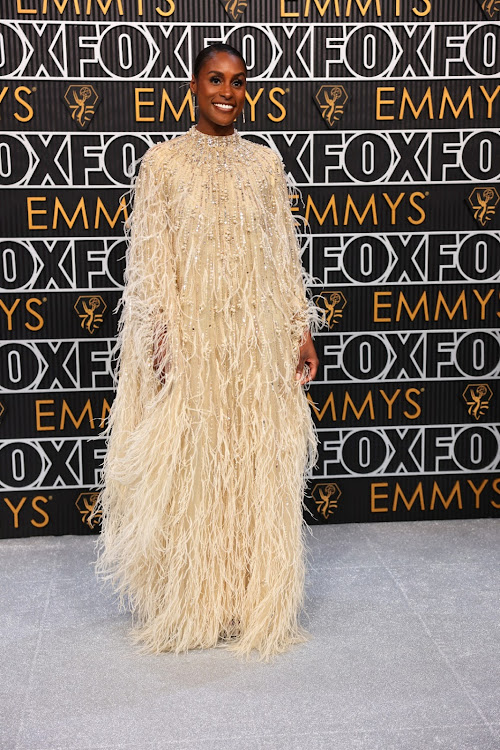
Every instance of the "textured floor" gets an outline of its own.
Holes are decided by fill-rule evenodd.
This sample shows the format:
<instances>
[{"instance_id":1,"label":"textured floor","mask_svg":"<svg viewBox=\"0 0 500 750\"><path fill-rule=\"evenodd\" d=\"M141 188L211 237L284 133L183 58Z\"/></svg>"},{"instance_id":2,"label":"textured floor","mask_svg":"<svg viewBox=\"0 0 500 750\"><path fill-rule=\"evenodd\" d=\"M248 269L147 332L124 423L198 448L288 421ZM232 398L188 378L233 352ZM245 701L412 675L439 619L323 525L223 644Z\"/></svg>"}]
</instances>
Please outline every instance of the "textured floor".
<instances>
[{"instance_id":1,"label":"textured floor","mask_svg":"<svg viewBox=\"0 0 500 750\"><path fill-rule=\"evenodd\" d=\"M314 638L269 664L241 662L223 650L199 651L183 655L140 656L132 652L125 639L128 617L118 612L115 600L95 582L91 565L94 540L90 537L65 536L1 541L0 640L0 747L6 750L400 750L500 750L500 519L356 524L315 527L309 540L312 562L307 585L309 619L304 621Z\"/></svg>"}]
</instances>

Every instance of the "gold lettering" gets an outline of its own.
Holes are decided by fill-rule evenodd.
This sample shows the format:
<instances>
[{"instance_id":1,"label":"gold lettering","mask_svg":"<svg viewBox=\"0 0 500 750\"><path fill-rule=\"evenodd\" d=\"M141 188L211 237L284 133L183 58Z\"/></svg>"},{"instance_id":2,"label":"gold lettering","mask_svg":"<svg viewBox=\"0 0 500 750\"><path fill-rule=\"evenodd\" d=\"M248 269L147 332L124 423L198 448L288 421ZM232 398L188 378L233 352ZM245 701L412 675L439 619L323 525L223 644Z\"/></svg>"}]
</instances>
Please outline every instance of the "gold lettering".
<instances>
[{"instance_id":1,"label":"gold lettering","mask_svg":"<svg viewBox=\"0 0 500 750\"><path fill-rule=\"evenodd\" d=\"M378 291L374 293L374 314L373 321L379 323L390 323L392 318L383 318L379 317L379 308L391 308L391 302L385 303L379 302L379 297L386 296L392 297L392 291Z\"/></svg>"},{"instance_id":2,"label":"gold lettering","mask_svg":"<svg viewBox=\"0 0 500 750\"><path fill-rule=\"evenodd\" d=\"M154 88L135 88L134 96L135 98L135 118L136 122L154 122L156 118L152 117L143 117L140 113L140 108L148 106L154 106L154 100L144 101L140 99L140 93L154 93Z\"/></svg>"},{"instance_id":3,"label":"gold lettering","mask_svg":"<svg viewBox=\"0 0 500 750\"><path fill-rule=\"evenodd\" d=\"M71 219L69 217L66 213L59 198L56 195L54 205L54 212L52 226L53 230L57 228L58 216L60 212L69 228L71 229L75 223L79 213L81 212L85 229L89 229L88 221L85 204L84 197L82 196L79 201Z\"/></svg>"},{"instance_id":4,"label":"gold lettering","mask_svg":"<svg viewBox=\"0 0 500 750\"><path fill-rule=\"evenodd\" d=\"M286 109L280 101L275 98L275 94L285 95L285 90L279 87L275 87L270 90L269 94L269 98L272 104L274 104L281 112L281 116L277 117L270 113L267 114L268 119L274 122L280 122L285 119L286 115Z\"/></svg>"},{"instance_id":5,"label":"gold lettering","mask_svg":"<svg viewBox=\"0 0 500 750\"><path fill-rule=\"evenodd\" d=\"M434 319L436 322L439 318L439 313L442 306L447 314L449 319L452 320L457 312L459 307L462 306L462 312L464 321L468 320L465 293L463 289L452 311L449 309L446 301L443 296L443 295L440 289L438 293L435 312Z\"/></svg>"},{"instance_id":6,"label":"gold lettering","mask_svg":"<svg viewBox=\"0 0 500 750\"><path fill-rule=\"evenodd\" d=\"M1 298L0 301L0 306L6 314L8 323L7 324L7 330L12 331L13 327L12 323L12 319L13 313L19 304L20 302L20 298L17 298L14 302L12 306L8 308Z\"/></svg>"},{"instance_id":7,"label":"gold lettering","mask_svg":"<svg viewBox=\"0 0 500 750\"><path fill-rule=\"evenodd\" d=\"M404 86L399 114L399 119L402 120L405 114L405 110L407 103L411 110L415 119L418 119L426 104L428 108L428 119L434 119L434 115L432 95L430 87L428 87L417 109L414 104L406 87Z\"/></svg>"},{"instance_id":8,"label":"gold lettering","mask_svg":"<svg viewBox=\"0 0 500 750\"><path fill-rule=\"evenodd\" d=\"M468 105L470 119L474 119L474 115L472 95L471 86L469 86L461 102L456 109L455 105L446 86L444 88L440 112L439 115L439 119L443 119L445 112L447 102L456 120L467 102Z\"/></svg>"},{"instance_id":9,"label":"gold lettering","mask_svg":"<svg viewBox=\"0 0 500 750\"><path fill-rule=\"evenodd\" d=\"M27 122L31 120L34 114L34 111L30 104L21 97L21 92L31 96L31 91L28 87L24 86L20 86L15 89L14 93L14 97L19 104L20 104L27 110L28 114L23 117L17 113L14 113L14 117L20 122Z\"/></svg>"},{"instance_id":10,"label":"gold lettering","mask_svg":"<svg viewBox=\"0 0 500 750\"><path fill-rule=\"evenodd\" d=\"M321 226L325 222L330 209L332 212L333 222L335 226L338 226L338 219L335 196L333 193L324 212L321 217L310 194L307 197L304 217L306 222L309 223L309 217L311 208L318 222Z\"/></svg>"},{"instance_id":11,"label":"gold lettering","mask_svg":"<svg viewBox=\"0 0 500 750\"><path fill-rule=\"evenodd\" d=\"M420 308L423 307L425 320L429 322L429 313L428 306L427 293L425 290L421 296L414 309L412 310L407 302L403 292L399 292L399 299L396 314L396 321L399 322L401 318L402 307L405 308L410 320L414 321Z\"/></svg>"},{"instance_id":12,"label":"gold lettering","mask_svg":"<svg viewBox=\"0 0 500 750\"><path fill-rule=\"evenodd\" d=\"M253 100L247 90L246 92L245 99L249 102L250 106L250 118L251 122L255 122L255 106L257 102L260 98L264 91L264 89L260 88Z\"/></svg>"},{"instance_id":13,"label":"gold lettering","mask_svg":"<svg viewBox=\"0 0 500 750\"><path fill-rule=\"evenodd\" d=\"M471 480L466 480L473 491L475 496L475 508L478 509L480 508L480 496L483 490L488 483L488 479L484 479L480 486L477 488Z\"/></svg>"},{"instance_id":14,"label":"gold lettering","mask_svg":"<svg viewBox=\"0 0 500 750\"><path fill-rule=\"evenodd\" d=\"M424 193L420 192L413 192L410 197L410 205L418 211L420 215L420 219L414 219L410 216L408 216L408 220L411 224L415 225L419 225L425 221L426 215L425 211L422 206L421 206L416 203L416 199L419 198L423 201L426 197Z\"/></svg>"},{"instance_id":15,"label":"gold lettering","mask_svg":"<svg viewBox=\"0 0 500 750\"><path fill-rule=\"evenodd\" d=\"M412 8L413 13L418 16L422 17L427 15L431 12L432 8L431 4L431 0L420 0L425 3L426 9L421 11L420 11L415 7Z\"/></svg>"},{"instance_id":16,"label":"gold lettering","mask_svg":"<svg viewBox=\"0 0 500 750\"><path fill-rule=\"evenodd\" d=\"M348 193L345 211L344 222L344 226L348 225L350 211L352 210L357 220L359 225L362 225L370 210L372 211L372 220L374 225L378 224L377 210L376 209L375 195L372 194L361 216L350 194Z\"/></svg>"},{"instance_id":17,"label":"gold lettering","mask_svg":"<svg viewBox=\"0 0 500 750\"><path fill-rule=\"evenodd\" d=\"M33 304L40 306L44 303L40 299L36 298L29 298L26 303L26 309L33 317L39 321L36 326L31 324L32 323L25 322L25 327L32 331L36 331L41 329L44 324L44 320L40 313L32 308Z\"/></svg>"},{"instance_id":18,"label":"gold lettering","mask_svg":"<svg viewBox=\"0 0 500 750\"><path fill-rule=\"evenodd\" d=\"M14 528L19 528L19 513L25 503L27 498L23 497L17 506L13 506L8 497L4 497L2 498L14 515Z\"/></svg>"},{"instance_id":19,"label":"gold lettering","mask_svg":"<svg viewBox=\"0 0 500 750\"><path fill-rule=\"evenodd\" d=\"M482 84L479 88L483 94L488 104L487 116L488 120L492 118L492 105L497 96L500 91L500 85L498 85L492 95L490 96Z\"/></svg>"},{"instance_id":20,"label":"gold lettering","mask_svg":"<svg viewBox=\"0 0 500 750\"><path fill-rule=\"evenodd\" d=\"M172 0L165 0L163 1L168 3L168 10L162 10L158 5L155 9L158 14L163 17L167 17L171 15L175 12L175 2Z\"/></svg>"},{"instance_id":21,"label":"gold lettering","mask_svg":"<svg viewBox=\"0 0 500 750\"><path fill-rule=\"evenodd\" d=\"M409 501L407 499L398 482L396 485L393 502L392 510L395 511L397 510L399 496L403 500L404 506L405 504L407 510L410 511L418 496L421 511L425 511L425 505L423 493L422 483L419 482L414 492Z\"/></svg>"},{"instance_id":22,"label":"gold lettering","mask_svg":"<svg viewBox=\"0 0 500 750\"><path fill-rule=\"evenodd\" d=\"M431 87L427 87L422 95L413 97L408 87L404 86L402 90L399 106L398 119L402 120L411 113L416 121L425 116L429 120L435 120L434 100ZM467 108L470 119L474 119L474 99L471 85L468 87L460 102L456 105L448 88L444 86L441 96L441 100L438 118L443 120L449 107L455 119L459 118L465 108ZM396 103L395 92L395 87L377 87L375 102L375 118L380 121L386 120L391 121L395 119L394 113L383 114L383 108L393 108ZM479 89L487 104L487 118L492 120L493 112L493 105L500 91L500 85L490 94L482 84ZM393 98L385 98L385 93L392 94Z\"/></svg>"},{"instance_id":23,"label":"gold lettering","mask_svg":"<svg viewBox=\"0 0 500 750\"><path fill-rule=\"evenodd\" d=\"M65 419L67 414L72 422L76 429L79 429L86 414L89 420L89 424L93 429L94 425L94 419L90 399L87 400L83 409L78 419L76 419L73 413L68 405L67 401L63 398L60 420L60 428L61 430L65 429Z\"/></svg>"},{"instance_id":24,"label":"gold lettering","mask_svg":"<svg viewBox=\"0 0 500 750\"><path fill-rule=\"evenodd\" d=\"M387 193L383 193L383 196L389 206L391 210L391 224L394 225L396 224L396 210L399 205L406 194L404 193L400 193L394 204Z\"/></svg>"},{"instance_id":25,"label":"gold lettering","mask_svg":"<svg viewBox=\"0 0 500 750\"><path fill-rule=\"evenodd\" d=\"M363 403L358 411L355 406L348 392L345 393L343 410L342 415L342 421L345 421L347 414L348 407L350 406L357 420L359 420L364 412L365 408L369 408L370 417L373 421L375 419L372 395L371 391L369 391Z\"/></svg>"},{"instance_id":26,"label":"gold lettering","mask_svg":"<svg viewBox=\"0 0 500 750\"><path fill-rule=\"evenodd\" d=\"M100 197L98 195L96 206L96 210L94 226L95 229L99 228L100 216L101 212L102 212L110 227L114 228L114 227L122 211L125 221L128 219L128 213L126 203L126 198L122 197L113 219L108 213Z\"/></svg>"},{"instance_id":27,"label":"gold lettering","mask_svg":"<svg viewBox=\"0 0 500 750\"><path fill-rule=\"evenodd\" d=\"M191 121L194 121L194 111L191 91L189 88L184 98L178 111L175 108L165 88L162 92L162 98L160 108L160 114L159 121L164 123L166 106L167 104L176 121L179 121L186 106L189 106Z\"/></svg>"},{"instance_id":28,"label":"gold lettering","mask_svg":"<svg viewBox=\"0 0 500 750\"><path fill-rule=\"evenodd\" d=\"M458 480L454 485L451 491L449 496L445 499L436 481L433 484L433 489L430 506L430 510L434 510L436 499L438 495L443 505L446 510L448 509L452 501L454 496L456 495L459 509L462 509L462 500L460 487L460 483Z\"/></svg>"},{"instance_id":29,"label":"gold lettering","mask_svg":"<svg viewBox=\"0 0 500 750\"><path fill-rule=\"evenodd\" d=\"M410 397L410 394L420 395L420 390L416 388L411 388L406 391L405 397L408 403L415 407L415 413L411 414L405 410L402 414L409 419L417 419L421 414L422 410L420 405L414 400Z\"/></svg>"},{"instance_id":30,"label":"gold lettering","mask_svg":"<svg viewBox=\"0 0 500 750\"><path fill-rule=\"evenodd\" d=\"M396 87L377 87L376 92L376 120L394 120L394 115L381 115L381 107L384 106L394 105L395 101L394 99L381 99L381 92L394 92Z\"/></svg>"},{"instance_id":31,"label":"gold lettering","mask_svg":"<svg viewBox=\"0 0 500 750\"><path fill-rule=\"evenodd\" d=\"M389 508L387 507L377 507L375 503L380 499L388 499L388 493L377 493L375 488L387 488L389 483L371 483L371 513L380 512L388 512Z\"/></svg>"},{"instance_id":32,"label":"gold lettering","mask_svg":"<svg viewBox=\"0 0 500 750\"><path fill-rule=\"evenodd\" d=\"M38 507L38 503L42 502L46 504L48 501L45 497L41 496L35 496L32 501L32 508L41 515L45 519L41 522L38 522L32 519L30 521L32 525L38 528L43 528L48 524L49 520L49 516L46 511L42 508Z\"/></svg>"},{"instance_id":33,"label":"gold lettering","mask_svg":"<svg viewBox=\"0 0 500 750\"><path fill-rule=\"evenodd\" d=\"M401 389L397 389L392 398L389 398L383 389L379 389L380 393L386 402L388 406L388 420L393 418L392 414L392 410L394 403L398 397L401 392Z\"/></svg>"},{"instance_id":34,"label":"gold lettering","mask_svg":"<svg viewBox=\"0 0 500 750\"><path fill-rule=\"evenodd\" d=\"M322 409L321 410L317 409L315 403L309 393L307 393L307 399L315 414L317 419L321 422L326 412L328 407L330 407L332 421L336 421L337 420L335 404L333 392L330 393Z\"/></svg>"},{"instance_id":35,"label":"gold lettering","mask_svg":"<svg viewBox=\"0 0 500 750\"><path fill-rule=\"evenodd\" d=\"M473 292L480 304L481 308L481 320L485 320L485 307L487 303L493 294L495 290L490 288L490 290L485 298L483 299L480 293L477 289L473 289Z\"/></svg>"},{"instance_id":36,"label":"gold lettering","mask_svg":"<svg viewBox=\"0 0 500 750\"><path fill-rule=\"evenodd\" d=\"M53 405L55 400L51 399L52 400L36 400L35 403L36 427L36 431L51 431L55 430L55 425L42 425L41 420L48 417L55 417L55 411L46 411L41 409L41 406L49 404Z\"/></svg>"},{"instance_id":37,"label":"gold lettering","mask_svg":"<svg viewBox=\"0 0 500 750\"><path fill-rule=\"evenodd\" d=\"M47 230L48 226L46 225L37 225L33 223L33 215L38 214L45 214L48 212L44 209L33 209L33 202L37 201L44 202L46 201L46 197L27 197L28 227L31 230Z\"/></svg>"}]
</instances>

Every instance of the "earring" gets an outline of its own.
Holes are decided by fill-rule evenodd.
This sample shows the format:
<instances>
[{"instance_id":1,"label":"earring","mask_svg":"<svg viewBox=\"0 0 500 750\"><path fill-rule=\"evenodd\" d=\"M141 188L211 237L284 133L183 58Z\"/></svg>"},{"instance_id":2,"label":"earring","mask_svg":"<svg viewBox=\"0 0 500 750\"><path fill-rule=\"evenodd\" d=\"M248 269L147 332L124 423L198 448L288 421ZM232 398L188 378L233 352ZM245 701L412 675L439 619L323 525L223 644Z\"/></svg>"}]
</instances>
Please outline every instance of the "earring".
<instances>
[{"instance_id":1,"label":"earring","mask_svg":"<svg viewBox=\"0 0 500 750\"><path fill-rule=\"evenodd\" d=\"M197 107L196 100L196 96L193 92L192 94L192 98L193 106L194 111Z\"/></svg>"},{"instance_id":2,"label":"earring","mask_svg":"<svg viewBox=\"0 0 500 750\"><path fill-rule=\"evenodd\" d=\"M242 114L242 118L244 124L246 122L245 117L245 110L243 107Z\"/></svg>"}]
</instances>

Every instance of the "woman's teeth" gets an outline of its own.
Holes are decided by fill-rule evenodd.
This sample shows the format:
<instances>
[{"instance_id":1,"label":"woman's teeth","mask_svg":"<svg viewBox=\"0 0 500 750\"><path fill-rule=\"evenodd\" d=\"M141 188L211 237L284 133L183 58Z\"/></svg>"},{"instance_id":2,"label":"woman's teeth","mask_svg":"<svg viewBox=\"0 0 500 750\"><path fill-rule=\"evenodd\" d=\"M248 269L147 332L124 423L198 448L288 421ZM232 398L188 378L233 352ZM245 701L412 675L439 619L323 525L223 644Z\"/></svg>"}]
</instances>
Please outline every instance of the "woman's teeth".
<instances>
[{"instance_id":1,"label":"woman's teeth","mask_svg":"<svg viewBox=\"0 0 500 750\"><path fill-rule=\"evenodd\" d=\"M219 109L226 111L229 111L233 109L234 108L233 105L224 104L218 103L214 103L214 106Z\"/></svg>"}]
</instances>

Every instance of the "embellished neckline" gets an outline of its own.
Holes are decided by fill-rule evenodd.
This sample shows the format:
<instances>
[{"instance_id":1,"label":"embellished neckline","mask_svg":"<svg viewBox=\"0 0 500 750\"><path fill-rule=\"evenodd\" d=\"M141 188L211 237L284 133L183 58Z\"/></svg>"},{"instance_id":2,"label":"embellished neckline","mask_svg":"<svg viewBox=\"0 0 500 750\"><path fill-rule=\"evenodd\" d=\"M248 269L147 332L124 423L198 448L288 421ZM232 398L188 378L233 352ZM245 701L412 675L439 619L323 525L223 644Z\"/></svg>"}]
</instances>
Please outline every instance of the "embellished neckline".
<instances>
[{"instance_id":1,"label":"embellished neckline","mask_svg":"<svg viewBox=\"0 0 500 750\"><path fill-rule=\"evenodd\" d=\"M194 124L187 133L196 140L201 143L207 144L209 146L225 146L234 145L241 141L241 136L235 127L232 134L226 135L216 135L206 134L198 130Z\"/></svg>"}]
</instances>

